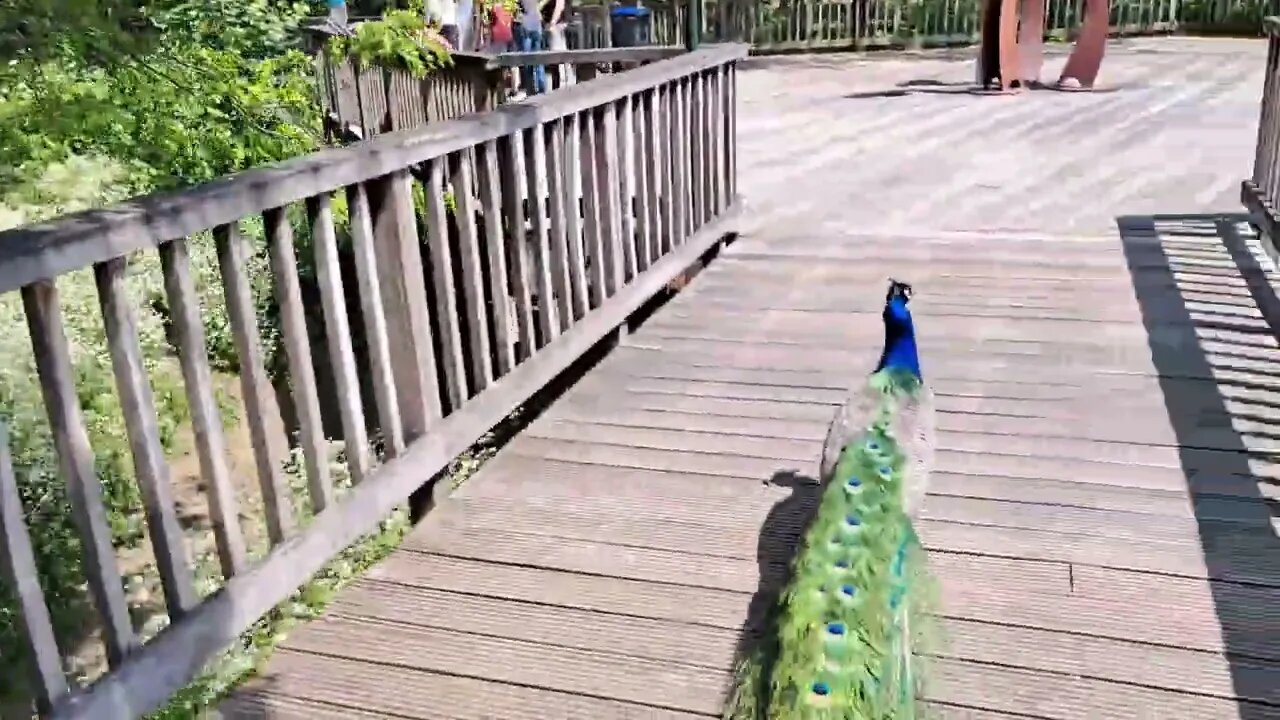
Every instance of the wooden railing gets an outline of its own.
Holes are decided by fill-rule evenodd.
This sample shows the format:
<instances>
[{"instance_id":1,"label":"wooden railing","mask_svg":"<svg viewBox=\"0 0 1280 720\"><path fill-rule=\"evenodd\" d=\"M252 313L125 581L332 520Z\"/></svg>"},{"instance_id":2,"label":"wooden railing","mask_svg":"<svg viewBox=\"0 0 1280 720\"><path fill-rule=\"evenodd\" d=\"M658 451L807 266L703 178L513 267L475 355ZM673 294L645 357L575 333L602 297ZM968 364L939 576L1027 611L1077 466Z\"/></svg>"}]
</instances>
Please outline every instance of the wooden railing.
<instances>
[{"instance_id":1,"label":"wooden railing","mask_svg":"<svg viewBox=\"0 0 1280 720\"><path fill-rule=\"evenodd\" d=\"M1267 251L1274 260L1280 260L1275 244L1280 240L1280 18L1267 18L1264 24L1269 39L1258 132L1252 177L1243 182L1241 199L1249 213L1251 222L1258 228Z\"/></svg>"},{"instance_id":2,"label":"wooden railing","mask_svg":"<svg viewBox=\"0 0 1280 720\"><path fill-rule=\"evenodd\" d=\"M335 62L322 52L315 56L321 106L325 114L327 131L332 141L355 137L366 139L388 132L417 127L491 109L501 104L501 84L489 64L487 55L455 53L452 66L430 74L423 78L416 78L402 70L378 67L367 67L350 58Z\"/></svg>"},{"instance_id":3,"label":"wooden railing","mask_svg":"<svg viewBox=\"0 0 1280 720\"><path fill-rule=\"evenodd\" d=\"M727 45L708 48L480 114L379 138L226 178L204 186L0 234L0 293L21 292L50 426L84 550L86 575L112 669L87 688L68 687L33 563L10 457L0 449L0 537L20 602L41 712L56 718L129 718L153 711L194 677L206 662L484 434L596 344L613 336L634 311L727 236L736 210L735 67L747 48ZM144 645L131 625L81 409L59 300L58 277L92 267L106 335L171 624ZM171 313L173 351L180 361L204 480L213 513L225 585L200 598L171 499L169 472L157 433L156 410L124 281L133 258L158 251ZM241 373L245 422L250 432L272 549L258 562L247 559L215 405L187 239L211 229ZM303 526L286 486L246 264L251 249L239 224L256 217L264 224L306 474L312 518ZM335 374L351 489L335 490L324 453L311 353L327 352ZM310 346L299 287L292 219L299 217L311 240L325 328L323 349ZM349 309L338 257L333 206L336 192L346 198L359 301ZM368 348L377 420L364 418L350 338L357 312ZM371 452L367 424L382 438L384 459Z\"/></svg>"},{"instance_id":4,"label":"wooden railing","mask_svg":"<svg viewBox=\"0 0 1280 720\"><path fill-rule=\"evenodd\" d=\"M649 46L633 48L582 49L565 51L517 52L494 55L479 53L454 53L453 65L419 79L400 69L362 66L350 59L335 63L322 54L317 57L321 104L325 112L330 140L343 143L404 129L415 128L495 108L508 100L506 73L534 65L545 65L550 88L558 88L570 84L568 80L594 78L598 66L614 71L624 63L643 64L680 54L683 48L670 46Z\"/></svg>"},{"instance_id":5,"label":"wooden railing","mask_svg":"<svg viewBox=\"0 0 1280 720\"><path fill-rule=\"evenodd\" d=\"M935 46L976 43L980 34L982 0L705 0L703 6L703 37L709 41L750 42L757 53L813 49L866 49L890 47ZM1263 16L1280 12L1279 0L1111 0L1111 33L1122 35L1160 34L1178 31L1244 34L1255 33ZM1083 16L1083 0L1048 0L1045 18L1045 37L1059 40L1069 39ZM685 3L652 3L654 43L678 43L684 37ZM604 6L578 4L588 47L609 46L609 19Z\"/></svg>"}]
</instances>

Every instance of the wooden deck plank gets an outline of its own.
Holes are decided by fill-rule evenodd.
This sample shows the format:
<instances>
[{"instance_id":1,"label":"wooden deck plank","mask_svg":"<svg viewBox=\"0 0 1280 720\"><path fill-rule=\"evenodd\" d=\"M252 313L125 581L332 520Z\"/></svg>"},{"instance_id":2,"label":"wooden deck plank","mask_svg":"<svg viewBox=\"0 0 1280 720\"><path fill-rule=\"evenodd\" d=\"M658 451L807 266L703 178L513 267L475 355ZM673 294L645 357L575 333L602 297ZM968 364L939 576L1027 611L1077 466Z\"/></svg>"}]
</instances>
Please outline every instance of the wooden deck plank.
<instances>
[{"instance_id":1,"label":"wooden deck plank","mask_svg":"<svg viewBox=\"0 0 1280 720\"><path fill-rule=\"evenodd\" d=\"M1017 718L1202 720L1280 717L1280 546L1274 519L1280 496L1280 345L1240 272L1243 251L1217 233L1251 159L1264 46L1247 41L1127 41L1109 48L1106 81L1116 92L991 98L897 87L906 80L968 81L969 62L840 57L784 59L739 74L741 182L750 212L743 236L429 516L397 552L338 597L325 618L294 633L265 674L227 705L234 717L569 718L684 718L717 716L729 667L764 593L780 583L804 518L816 501L811 477L831 412L852 379L873 363L885 277L912 281L926 371L938 394L940 447L920 529L943 591L941 614L949 633L927 699L940 718L991 720ZM1185 220L1117 217L1153 212L1201 213Z\"/></svg>"}]
</instances>

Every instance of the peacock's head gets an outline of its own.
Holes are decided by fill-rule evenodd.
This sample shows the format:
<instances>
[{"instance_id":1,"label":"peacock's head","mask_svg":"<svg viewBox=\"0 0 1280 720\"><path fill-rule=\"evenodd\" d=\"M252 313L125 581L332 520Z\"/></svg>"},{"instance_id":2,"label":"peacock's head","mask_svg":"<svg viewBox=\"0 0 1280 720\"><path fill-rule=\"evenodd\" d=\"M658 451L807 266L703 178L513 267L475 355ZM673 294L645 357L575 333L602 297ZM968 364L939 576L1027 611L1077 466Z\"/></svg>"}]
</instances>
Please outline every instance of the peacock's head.
<instances>
[{"instance_id":1,"label":"peacock's head","mask_svg":"<svg viewBox=\"0 0 1280 720\"><path fill-rule=\"evenodd\" d=\"M890 279L884 310L882 314L885 330L885 344L883 354L877 370L887 367L891 367L909 370L918 377L921 375L915 338L914 325L908 304L913 291L909 284Z\"/></svg>"},{"instance_id":2,"label":"peacock's head","mask_svg":"<svg viewBox=\"0 0 1280 720\"><path fill-rule=\"evenodd\" d=\"M890 278L883 316L887 331L891 329L895 329L908 334L913 334L913 324L911 314L908 306L913 290L909 284Z\"/></svg>"}]
</instances>

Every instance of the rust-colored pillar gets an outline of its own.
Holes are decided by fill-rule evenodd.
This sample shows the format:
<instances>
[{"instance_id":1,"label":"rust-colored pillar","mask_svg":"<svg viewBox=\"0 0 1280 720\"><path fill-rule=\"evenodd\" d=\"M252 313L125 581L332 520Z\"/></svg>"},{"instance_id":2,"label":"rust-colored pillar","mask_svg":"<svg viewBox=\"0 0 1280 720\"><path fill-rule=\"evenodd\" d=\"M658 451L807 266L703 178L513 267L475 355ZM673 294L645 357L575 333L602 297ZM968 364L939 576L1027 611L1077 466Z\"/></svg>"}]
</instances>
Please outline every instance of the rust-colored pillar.
<instances>
[{"instance_id":1,"label":"rust-colored pillar","mask_svg":"<svg viewBox=\"0 0 1280 720\"><path fill-rule=\"evenodd\" d=\"M977 82L985 88L1006 91L1016 86L1026 87L1039 81L1044 59L1043 32L1047 0L984 0ZM1075 47L1064 68L1057 86L1063 89L1091 89L1096 79L1105 50L1109 21L1109 0L1085 0L1085 14Z\"/></svg>"},{"instance_id":2,"label":"rust-colored pillar","mask_svg":"<svg viewBox=\"0 0 1280 720\"><path fill-rule=\"evenodd\" d=\"M987 89L1009 90L1019 77L1017 40L1018 28L1018 0L985 0L984 5L979 63L981 83Z\"/></svg>"},{"instance_id":3,"label":"rust-colored pillar","mask_svg":"<svg viewBox=\"0 0 1280 720\"><path fill-rule=\"evenodd\" d=\"M1064 68L1058 86L1063 89L1091 89L1097 77L1105 51L1109 22L1110 9L1108 0L1085 0L1084 18L1075 47Z\"/></svg>"},{"instance_id":4,"label":"rust-colored pillar","mask_svg":"<svg viewBox=\"0 0 1280 720\"><path fill-rule=\"evenodd\" d=\"M1023 86L1039 82L1044 59L1044 28L1047 0L1021 0L1020 15L1020 24L1018 36L1018 79L1022 81Z\"/></svg>"}]
</instances>

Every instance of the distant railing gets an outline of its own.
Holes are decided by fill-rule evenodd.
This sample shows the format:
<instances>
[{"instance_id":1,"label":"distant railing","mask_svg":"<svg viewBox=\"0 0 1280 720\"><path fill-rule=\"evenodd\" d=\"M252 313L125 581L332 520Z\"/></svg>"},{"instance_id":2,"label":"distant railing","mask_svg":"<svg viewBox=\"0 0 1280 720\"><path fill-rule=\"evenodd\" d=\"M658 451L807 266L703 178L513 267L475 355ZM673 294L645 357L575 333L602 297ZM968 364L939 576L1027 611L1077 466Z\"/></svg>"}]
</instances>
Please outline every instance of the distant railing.
<instances>
[{"instance_id":1,"label":"distant railing","mask_svg":"<svg viewBox=\"0 0 1280 720\"><path fill-rule=\"evenodd\" d=\"M317 56L317 74L320 79L320 95L330 141L347 142L370 138L388 132L418 127L492 109L508 101L510 85L506 74L527 66L540 65L545 67L549 88L559 88L581 79L595 78L598 66L613 71L625 64L644 64L680 54L684 49L677 46L646 46L641 47L505 53L496 55L480 53L454 53L452 65L419 79L398 68L364 67L351 58L336 62L322 53Z\"/></svg>"},{"instance_id":2,"label":"distant railing","mask_svg":"<svg viewBox=\"0 0 1280 720\"><path fill-rule=\"evenodd\" d=\"M736 65L748 49L724 44L496 109L239 174L193 189L0 234L0 293L21 292L51 431L83 546L88 587L100 619L110 670L87 688L68 687L38 581L10 457L0 449L0 540L22 612L41 714L61 718L132 718L153 711L200 672L205 663L511 412L599 342L613 336L637 309L727 236L736 207ZM61 275L92 267L105 327L105 353L113 367L171 624L145 645L131 625L71 362L57 282ZM201 599L173 504L170 473L157 433L155 404L125 283L132 261L158 251L170 310L172 351L180 361L226 583ZM189 251L190 237L211 230L240 367L245 422L250 432L271 550L257 563L247 559L214 396ZM278 431L245 261L253 253L240 224L261 218L265 232L307 482L313 517L302 527L284 476ZM326 352L336 378L350 490L335 489L325 451L311 353ZM324 325L322 348L311 348L296 262L294 233L309 235ZM357 291L349 309L336 239L335 195L345 198ZM377 420L366 423L351 341L357 318L368 349ZM371 452L368 424L383 441L383 463Z\"/></svg>"},{"instance_id":3,"label":"distant railing","mask_svg":"<svg viewBox=\"0 0 1280 720\"><path fill-rule=\"evenodd\" d=\"M1242 201L1249 213L1251 222L1259 229L1268 253L1276 260L1280 260L1276 246L1280 238L1280 140L1280 19L1272 17L1265 20L1265 30L1269 37L1258 132L1252 177L1244 182L1242 188Z\"/></svg>"},{"instance_id":4,"label":"distant railing","mask_svg":"<svg viewBox=\"0 0 1280 720\"><path fill-rule=\"evenodd\" d=\"M494 108L501 103L501 83L488 65L488 58L482 55L462 53L454 54L453 64L419 79L402 70L363 65L351 57L336 62L322 51L316 55L316 68L320 89L320 101L330 139L367 139L383 133L426 125Z\"/></svg>"},{"instance_id":5,"label":"distant railing","mask_svg":"<svg viewBox=\"0 0 1280 720\"><path fill-rule=\"evenodd\" d=\"M886 47L938 46L977 43L980 34L981 0L703 0L703 37L709 41L749 42L757 52L817 49L866 49ZM1120 36L1180 32L1255 34L1264 16L1280 12L1280 0L1111 0L1111 32ZM685 2L656 2L645 4L652 9L654 43L679 43L684 36ZM1046 38L1068 40L1083 17L1084 0L1049 0L1045 17ZM578 5L589 47L609 46L609 18L604 6Z\"/></svg>"}]
</instances>

